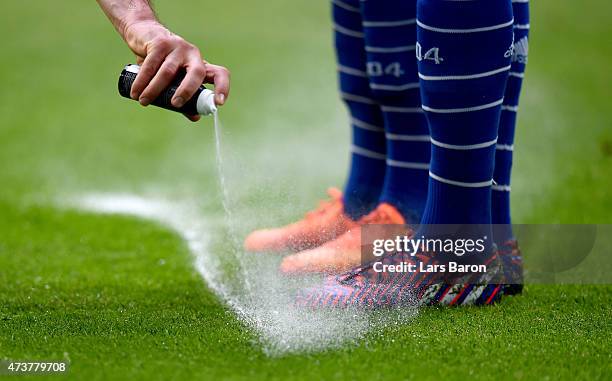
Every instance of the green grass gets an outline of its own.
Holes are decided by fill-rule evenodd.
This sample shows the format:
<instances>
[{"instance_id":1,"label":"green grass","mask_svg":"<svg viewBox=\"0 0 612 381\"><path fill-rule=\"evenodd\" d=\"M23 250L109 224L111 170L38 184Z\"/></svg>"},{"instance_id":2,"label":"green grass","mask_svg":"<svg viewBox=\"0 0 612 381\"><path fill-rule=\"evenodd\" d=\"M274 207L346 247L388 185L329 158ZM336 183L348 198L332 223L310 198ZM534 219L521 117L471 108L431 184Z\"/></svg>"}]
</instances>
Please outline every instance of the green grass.
<instances>
[{"instance_id":1,"label":"green grass","mask_svg":"<svg viewBox=\"0 0 612 381\"><path fill-rule=\"evenodd\" d=\"M0 261L0 359L70 359L72 379L435 379L611 379L612 286L528 286L523 296L508 298L493 308L423 309L413 321L371 334L356 345L315 353L267 357L253 333L209 291L195 270L186 244L166 227L127 217L89 214L60 208L57 200L93 191L129 192L200 201L207 217L222 217L215 175L213 138L210 120L195 126L171 113L151 109L143 110L116 95L116 75L131 56L92 1L22 2L7 0L0 15L0 30L5 37L0 65ZM222 112L228 150L227 170L237 215L254 215L241 229L294 218L310 206L326 185L343 183L348 147L346 116L336 94L327 2L273 0L257 3L241 0L206 5L193 1L157 2L162 19L179 33L201 45L208 59L231 67L234 81L230 102ZM530 61L518 132L513 194L515 222L609 223L612 212L612 125L608 89L612 79L606 63L612 56L612 48L605 39L612 31L607 17L612 9L610 3L600 0L587 7L576 2L534 2ZM320 147L316 158L311 157L314 146ZM293 195L291 206L281 207Z\"/></svg>"}]
</instances>

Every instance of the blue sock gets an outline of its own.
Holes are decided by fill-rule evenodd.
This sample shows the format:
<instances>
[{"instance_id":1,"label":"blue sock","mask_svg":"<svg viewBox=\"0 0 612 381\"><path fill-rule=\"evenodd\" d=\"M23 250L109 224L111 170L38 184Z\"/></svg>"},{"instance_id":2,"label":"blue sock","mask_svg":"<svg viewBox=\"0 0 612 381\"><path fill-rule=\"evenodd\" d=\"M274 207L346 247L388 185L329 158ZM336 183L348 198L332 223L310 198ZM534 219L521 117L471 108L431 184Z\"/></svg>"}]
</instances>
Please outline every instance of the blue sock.
<instances>
[{"instance_id":1,"label":"blue sock","mask_svg":"<svg viewBox=\"0 0 612 381\"><path fill-rule=\"evenodd\" d=\"M427 224L474 224L473 236L487 236L487 243L491 245L491 193L499 120L511 60L513 35L511 30L513 22L511 0L476 0L460 1L438 0L419 0L417 14L417 55L423 107L429 124L432 141L432 151L428 197L422 221L424 230Z\"/></svg>"},{"instance_id":2,"label":"blue sock","mask_svg":"<svg viewBox=\"0 0 612 381\"><path fill-rule=\"evenodd\" d=\"M430 138L426 119L421 107L417 63L415 56L416 34L416 0L377 0L375 1L362 1L363 28L365 36L368 75L373 96L380 105L384 116L385 133L387 141L387 165L384 185L380 201L394 205L410 223L418 223L421 218L427 195L428 173L430 157Z\"/></svg>"},{"instance_id":3,"label":"blue sock","mask_svg":"<svg viewBox=\"0 0 612 381\"><path fill-rule=\"evenodd\" d=\"M376 207L380 196L384 181L386 166L386 147L383 117L378 104L373 100L366 72L366 58L359 0L333 0L333 14L340 89L342 97L350 112L352 127L352 149L350 171L344 192L345 213L353 219L357 219L366 214Z\"/></svg>"},{"instance_id":4,"label":"blue sock","mask_svg":"<svg viewBox=\"0 0 612 381\"><path fill-rule=\"evenodd\" d=\"M495 225L494 238L497 244L502 244L513 237L510 208L510 184L513 155L515 130L519 100L528 54L529 16L529 2L514 0L512 4L514 15L514 54L512 58L512 65L507 85L500 119L498 143L496 152L493 190L492 197L492 220Z\"/></svg>"}]
</instances>

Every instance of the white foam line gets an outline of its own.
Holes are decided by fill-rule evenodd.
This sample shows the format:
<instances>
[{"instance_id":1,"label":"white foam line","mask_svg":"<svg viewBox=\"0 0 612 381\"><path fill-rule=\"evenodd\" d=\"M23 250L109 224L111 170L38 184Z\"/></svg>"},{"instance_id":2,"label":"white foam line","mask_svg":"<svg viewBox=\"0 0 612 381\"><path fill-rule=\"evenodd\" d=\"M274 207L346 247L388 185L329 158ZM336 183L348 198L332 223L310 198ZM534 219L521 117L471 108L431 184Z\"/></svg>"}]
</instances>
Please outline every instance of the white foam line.
<instances>
[{"instance_id":1,"label":"white foam line","mask_svg":"<svg viewBox=\"0 0 612 381\"><path fill-rule=\"evenodd\" d=\"M318 351L343 346L360 340L371 330L380 329L389 324L407 323L418 311L416 307L395 311L401 315L371 315L364 311L337 311L320 310L305 312L292 306L295 287L303 288L307 280L312 287L312 279L308 280L283 277L274 271L277 265L275 256L259 255L236 256L240 266L250 266L252 270L242 275L255 275L250 281L256 286L248 289L242 282L236 285L219 260L224 255L215 255L210 252L211 236L214 227L222 222L222 217L212 220L201 215L194 203L170 201L162 198L150 198L121 193L93 193L68 200L68 205L79 209L98 213L127 215L157 222L177 232L185 241L194 258L194 266L212 291L223 300L240 318L257 332L262 340L264 352L270 356L278 356L289 353ZM317 285L321 280L315 279Z\"/></svg>"},{"instance_id":2,"label":"white foam line","mask_svg":"<svg viewBox=\"0 0 612 381\"><path fill-rule=\"evenodd\" d=\"M108 194L89 194L75 199L72 203L80 209L99 213L128 215L157 222L173 230L184 239L195 260L195 267L215 294L226 302L239 314L245 314L240 305L233 302L232 293L217 276L222 273L219 268L219 264L208 251L210 241L209 224L200 216L194 213L192 205L173 203L163 199L141 197L136 195L119 193L112 193Z\"/></svg>"}]
</instances>

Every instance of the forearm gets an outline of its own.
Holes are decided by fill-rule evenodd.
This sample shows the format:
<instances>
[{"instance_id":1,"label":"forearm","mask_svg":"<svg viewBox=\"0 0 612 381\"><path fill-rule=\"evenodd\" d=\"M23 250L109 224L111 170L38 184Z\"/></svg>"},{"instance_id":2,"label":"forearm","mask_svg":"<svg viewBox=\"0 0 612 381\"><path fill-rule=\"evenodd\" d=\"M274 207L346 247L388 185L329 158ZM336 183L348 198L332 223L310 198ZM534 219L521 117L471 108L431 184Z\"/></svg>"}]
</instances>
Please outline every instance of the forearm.
<instances>
[{"instance_id":1,"label":"forearm","mask_svg":"<svg viewBox=\"0 0 612 381\"><path fill-rule=\"evenodd\" d=\"M142 55L146 42L161 34L172 34L158 20L152 7L149 0L96 0L115 28L131 49L138 55ZM142 28L143 24L147 28Z\"/></svg>"}]
</instances>

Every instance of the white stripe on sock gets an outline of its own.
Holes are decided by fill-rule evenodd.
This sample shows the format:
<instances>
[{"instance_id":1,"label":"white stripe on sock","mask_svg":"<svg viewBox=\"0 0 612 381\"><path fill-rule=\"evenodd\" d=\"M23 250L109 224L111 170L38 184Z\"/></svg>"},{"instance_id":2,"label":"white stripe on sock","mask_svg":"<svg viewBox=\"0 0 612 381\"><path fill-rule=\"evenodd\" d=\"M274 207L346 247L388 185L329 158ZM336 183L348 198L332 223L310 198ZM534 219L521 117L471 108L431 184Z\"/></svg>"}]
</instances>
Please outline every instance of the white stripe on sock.
<instances>
[{"instance_id":1,"label":"white stripe on sock","mask_svg":"<svg viewBox=\"0 0 612 381\"><path fill-rule=\"evenodd\" d=\"M530 1L528 0L512 0L512 3L527 3Z\"/></svg>"},{"instance_id":2,"label":"white stripe on sock","mask_svg":"<svg viewBox=\"0 0 612 381\"><path fill-rule=\"evenodd\" d=\"M332 0L332 3L339 7L352 12L360 12L360 9L357 7L352 6L343 2L344 1L338 0Z\"/></svg>"},{"instance_id":3,"label":"white stripe on sock","mask_svg":"<svg viewBox=\"0 0 612 381\"><path fill-rule=\"evenodd\" d=\"M440 28L427 25L418 20L417 21L417 25L422 28L428 30L435 32L444 33L474 33L479 32L490 31L504 28L513 25L514 19L509 21L501 24L491 26L475 28L465 29L456 29Z\"/></svg>"},{"instance_id":4,"label":"white stripe on sock","mask_svg":"<svg viewBox=\"0 0 612 381\"><path fill-rule=\"evenodd\" d=\"M502 108L503 111L518 112L518 106L503 105Z\"/></svg>"},{"instance_id":5,"label":"white stripe on sock","mask_svg":"<svg viewBox=\"0 0 612 381\"><path fill-rule=\"evenodd\" d=\"M408 108L400 107L386 106L382 106L381 109L384 112L408 113L423 113L423 109L419 108Z\"/></svg>"},{"instance_id":6,"label":"white stripe on sock","mask_svg":"<svg viewBox=\"0 0 612 381\"><path fill-rule=\"evenodd\" d=\"M428 170L429 168L429 163L410 162L406 162L388 159L386 161L387 166L388 165L394 167L404 168L411 169Z\"/></svg>"},{"instance_id":7,"label":"white stripe on sock","mask_svg":"<svg viewBox=\"0 0 612 381\"><path fill-rule=\"evenodd\" d=\"M426 142L430 142L430 135L410 135L392 134L388 133L384 135L387 139L397 141L405 141Z\"/></svg>"},{"instance_id":8,"label":"white stripe on sock","mask_svg":"<svg viewBox=\"0 0 612 381\"><path fill-rule=\"evenodd\" d=\"M407 52L416 50L416 44L412 45L392 47L387 47L369 46L365 46L365 48L366 52L373 53L394 53Z\"/></svg>"},{"instance_id":9,"label":"white stripe on sock","mask_svg":"<svg viewBox=\"0 0 612 381\"><path fill-rule=\"evenodd\" d=\"M498 144L496 146L496 150L509 151L514 151L514 145Z\"/></svg>"},{"instance_id":10,"label":"white stripe on sock","mask_svg":"<svg viewBox=\"0 0 612 381\"><path fill-rule=\"evenodd\" d=\"M509 76L514 77L520 78L524 78L524 73L514 72L509 72Z\"/></svg>"},{"instance_id":11,"label":"white stripe on sock","mask_svg":"<svg viewBox=\"0 0 612 381\"><path fill-rule=\"evenodd\" d=\"M448 109L438 109L429 107L429 106L422 105L423 110L434 113L442 113L447 114L456 113L473 112L495 107L501 105L503 102L503 98L499 100L491 103L482 105L464 108Z\"/></svg>"},{"instance_id":12,"label":"white stripe on sock","mask_svg":"<svg viewBox=\"0 0 612 381\"><path fill-rule=\"evenodd\" d=\"M366 130L377 132L384 132L384 128L370 124L353 117L350 122L356 127Z\"/></svg>"},{"instance_id":13,"label":"white stripe on sock","mask_svg":"<svg viewBox=\"0 0 612 381\"><path fill-rule=\"evenodd\" d=\"M409 83L401 85L386 85L382 84L370 83L370 88L374 90L398 91L403 91L411 89L418 89L419 87L419 82L415 82L413 83Z\"/></svg>"},{"instance_id":14,"label":"white stripe on sock","mask_svg":"<svg viewBox=\"0 0 612 381\"><path fill-rule=\"evenodd\" d=\"M488 187L492 185L493 184L493 180L492 179L488 181L474 183L462 182L452 180L441 177L434 174L430 171L429 174L430 177L440 182L461 187L474 188Z\"/></svg>"},{"instance_id":15,"label":"white stripe on sock","mask_svg":"<svg viewBox=\"0 0 612 381\"><path fill-rule=\"evenodd\" d=\"M416 19L406 19L408 20L390 21L363 21L362 25L365 27L392 27L403 26L412 25L416 23Z\"/></svg>"},{"instance_id":16,"label":"white stripe on sock","mask_svg":"<svg viewBox=\"0 0 612 381\"><path fill-rule=\"evenodd\" d=\"M334 25L334 30L335 30L340 33L348 36L358 38L362 38L364 37L364 33L359 31L352 30L341 26L337 24Z\"/></svg>"},{"instance_id":17,"label":"white stripe on sock","mask_svg":"<svg viewBox=\"0 0 612 381\"><path fill-rule=\"evenodd\" d=\"M353 94L342 92L341 95L342 99L346 100L347 101L352 101L367 104L374 104L374 105L378 104L376 101L370 98L365 97Z\"/></svg>"},{"instance_id":18,"label":"white stripe on sock","mask_svg":"<svg viewBox=\"0 0 612 381\"><path fill-rule=\"evenodd\" d=\"M361 77L363 77L367 78L367 72L363 71L349 67L342 65L338 65L337 68L338 71L345 74Z\"/></svg>"},{"instance_id":19,"label":"white stripe on sock","mask_svg":"<svg viewBox=\"0 0 612 381\"><path fill-rule=\"evenodd\" d=\"M513 27L516 29L530 29L530 24L515 24Z\"/></svg>"},{"instance_id":20,"label":"white stripe on sock","mask_svg":"<svg viewBox=\"0 0 612 381\"><path fill-rule=\"evenodd\" d=\"M468 145L454 145L440 142L435 140L436 139L431 138L431 143L436 146L443 148L457 150L471 150L484 148L492 146L497 143L497 138L493 140L486 142L476 144Z\"/></svg>"},{"instance_id":21,"label":"white stripe on sock","mask_svg":"<svg viewBox=\"0 0 612 381\"><path fill-rule=\"evenodd\" d=\"M504 192L509 192L511 191L511 187L508 185L493 185L491 190Z\"/></svg>"},{"instance_id":22,"label":"white stripe on sock","mask_svg":"<svg viewBox=\"0 0 612 381\"><path fill-rule=\"evenodd\" d=\"M384 154L366 149L355 145L352 145L351 150L352 153L378 160L386 160L386 154Z\"/></svg>"},{"instance_id":23,"label":"white stripe on sock","mask_svg":"<svg viewBox=\"0 0 612 381\"><path fill-rule=\"evenodd\" d=\"M419 77L423 80L437 81L446 80L467 80L487 77L491 76L507 71L511 69L511 65L509 65L504 67L497 69L485 72L475 74L467 75L462 75L440 76L429 76L419 73Z\"/></svg>"}]
</instances>

